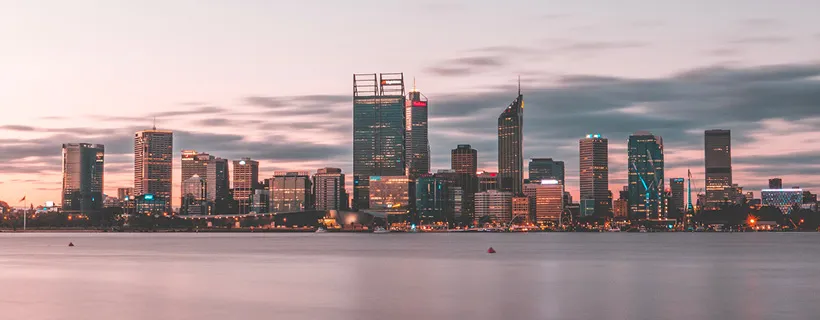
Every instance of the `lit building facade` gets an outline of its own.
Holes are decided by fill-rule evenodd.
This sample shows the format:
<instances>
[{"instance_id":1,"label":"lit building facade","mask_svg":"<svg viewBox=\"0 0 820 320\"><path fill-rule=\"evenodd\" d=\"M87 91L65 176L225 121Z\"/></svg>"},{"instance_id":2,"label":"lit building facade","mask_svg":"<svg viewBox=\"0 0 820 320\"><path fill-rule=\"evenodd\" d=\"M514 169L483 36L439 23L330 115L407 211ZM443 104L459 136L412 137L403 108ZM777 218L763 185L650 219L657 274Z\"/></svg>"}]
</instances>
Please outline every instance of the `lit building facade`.
<instances>
[{"instance_id":1,"label":"lit building facade","mask_svg":"<svg viewBox=\"0 0 820 320\"><path fill-rule=\"evenodd\" d=\"M547 180L554 179L559 181L563 186L565 183L565 166L563 161L556 161L551 158L532 158L529 163L529 180L537 182L543 180Z\"/></svg>"},{"instance_id":2,"label":"lit building facade","mask_svg":"<svg viewBox=\"0 0 820 320\"><path fill-rule=\"evenodd\" d=\"M508 191L489 190L482 192L476 193L475 198L475 216L477 220L483 217L489 217L489 219L493 221L506 223L511 219L512 211L512 193Z\"/></svg>"},{"instance_id":3,"label":"lit building facade","mask_svg":"<svg viewBox=\"0 0 820 320\"><path fill-rule=\"evenodd\" d=\"M511 198L511 202L512 218L514 223L528 223L532 221L532 214L530 210L530 197L522 195L520 196L515 196ZM524 187L526 188L526 184Z\"/></svg>"},{"instance_id":4,"label":"lit building facade","mask_svg":"<svg viewBox=\"0 0 820 320\"><path fill-rule=\"evenodd\" d=\"M368 209L370 204L369 197L370 176L401 176L406 174L406 120L405 91L403 73L383 73L381 74L354 74L353 115L353 167L354 179L353 184L353 210Z\"/></svg>"},{"instance_id":5,"label":"lit building facade","mask_svg":"<svg viewBox=\"0 0 820 320\"><path fill-rule=\"evenodd\" d=\"M293 172L279 171L274 174L272 181L270 201L270 212L297 212L312 209L311 180L308 171L303 171Z\"/></svg>"},{"instance_id":6,"label":"lit building facade","mask_svg":"<svg viewBox=\"0 0 820 320\"><path fill-rule=\"evenodd\" d=\"M315 204L315 209L320 211L333 210L346 210L348 205L348 197L345 188L345 176L340 168L323 168L317 170L313 177L313 181Z\"/></svg>"},{"instance_id":7,"label":"lit building facade","mask_svg":"<svg viewBox=\"0 0 820 320\"><path fill-rule=\"evenodd\" d=\"M656 136L648 132L643 131L630 135L628 143L628 170L629 204L630 218L638 220L645 219L658 219L665 218L665 213L663 196L665 189L663 140L660 136Z\"/></svg>"},{"instance_id":8,"label":"lit building facade","mask_svg":"<svg viewBox=\"0 0 820 320\"><path fill-rule=\"evenodd\" d=\"M81 143L77 144L62 144L62 211L85 213L102 209L104 200L103 196L104 174L104 145Z\"/></svg>"},{"instance_id":9,"label":"lit building facade","mask_svg":"<svg viewBox=\"0 0 820 320\"><path fill-rule=\"evenodd\" d=\"M517 98L498 116L498 157L499 189L503 191L509 191L516 195L521 194L523 187L523 118L524 100L519 87L519 92Z\"/></svg>"},{"instance_id":10,"label":"lit building facade","mask_svg":"<svg viewBox=\"0 0 820 320\"><path fill-rule=\"evenodd\" d=\"M623 198L625 199L618 199L613 201L613 216L618 219L624 219L628 218L628 202L627 198Z\"/></svg>"},{"instance_id":11,"label":"lit building facade","mask_svg":"<svg viewBox=\"0 0 820 320\"><path fill-rule=\"evenodd\" d=\"M492 172L482 172L477 175L478 183L478 188L477 192L482 192L492 190L499 190L498 177L498 173Z\"/></svg>"},{"instance_id":12,"label":"lit building facade","mask_svg":"<svg viewBox=\"0 0 820 320\"><path fill-rule=\"evenodd\" d=\"M611 202L609 197L608 162L608 140L599 134L590 134L579 141L580 149L580 200L591 200L594 205L593 211L596 216L601 217L609 216L611 209Z\"/></svg>"},{"instance_id":13,"label":"lit building facade","mask_svg":"<svg viewBox=\"0 0 820 320\"><path fill-rule=\"evenodd\" d=\"M141 131L135 134L135 142L134 146L135 160L134 173L135 177L134 181L135 195L151 194L157 199L161 199L169 206L164 210L170 213L170 201L172 193L173 153L173 132L165 130L158 130L154 129Z\"/></svg>"},{"instance_id":14,"label":"lit building facade","mask_svg":"<svg viewBox=\"0 0 820 320\"><path fill-rule=\"evenodd\" d=\"M732 184L731 138L731 134L730 130L707 130L705 133L705 178L706 200L705 206L708 208L715 208L734 199Z\"/></svg>"},{"instance_id":15,"label":"lit building facade","mask_svg":"<svg viewBox=\"0 0 820 320\"><path fill-rule=\"evenodd\" d=\"M389 222L404 220L410 209L410 190L411 182L407 176L370 176L369 212L378 212L387 214Z\"/></svg>"},{"instance_id":16,"label":"lit building facade","mask_svg":"<svg viewBox=\"0 0 820 320\"><path fill-rule=\"evenodd\" d=\"M547 179L539 181L532 181L524 186L524 194L528 196L530 200L530 208L536 222L541 223L551 221L558 221L564 208L564 186L556 179Z\"/></svg>"},{"instance_id":17,"label":"lit building facade","mask_svg":"<svg viewBox=\"0 0 820 320\"><path fill-rule=\"evenodd\" d=\"M669 211L670 218L674 218L678 219L686 212L685 203L685 185L684 187L685 179L683 178L672 178L669 180L670 184L670 190L671 196L669 200Z\"/></svg>"},{"instance_id":18,"label":"lit building facade","mask_svg":"<svg viewBox=\"0 0 820 320\"><path fill-rule=\"evenodd\" d=\"M207 180L196 174L182 181L181 214L198 215L206 215L210 214L209 203L206 196L207 192Z\"/></svg>"},{"instance_id":19,"label":"lit building facade","mask_svg":"<svg viewBox=\"0 0 820 320\"><path fill-rule=\"evenodd\" d=\"M259 180L259 162L248 158L243 158L240 160L233 160L233 179L232 184L233 194L233 198L237 203L237 213L242 214L250 213L250 201L251 195L257 187Z\"/></svg>"},{"instance_id":20,"label":"lit building facade","mask_svg":"<svg viewBox=\"0 0 820 320\"><path fill-rule=\"evenodd\" d=\"M428 174L420 177L416 180L415 187L415 208L420 221L425 222L431 222L448 221L452 215L449 190L450 184L445 179L432 175Z\"/></svg>"},{"instance_id":21,"label":"lit building facade","mask_svg":"<svg viewBox=\"0 0 820 320\"><path fill-rule=\"evenodd\" d=\"M424 174L430 174L430 149L428 137L428 99L414 88L408 93L405 107L406 127L406 156L407 174L410 179L415 179Z\"/></svg>"},{"instance_id":22,"label":"lit building facade","mask_svg":"<svg viewBox=\"0 0 820 320\"><path fill-rule=\"evenodd\" d=\"M775 207L779 209L784 214L792 214L794 207L800 207L803 203L803 189L763 189L761 192L761 196L763 205Z\"/></svg>"}]
</instances>

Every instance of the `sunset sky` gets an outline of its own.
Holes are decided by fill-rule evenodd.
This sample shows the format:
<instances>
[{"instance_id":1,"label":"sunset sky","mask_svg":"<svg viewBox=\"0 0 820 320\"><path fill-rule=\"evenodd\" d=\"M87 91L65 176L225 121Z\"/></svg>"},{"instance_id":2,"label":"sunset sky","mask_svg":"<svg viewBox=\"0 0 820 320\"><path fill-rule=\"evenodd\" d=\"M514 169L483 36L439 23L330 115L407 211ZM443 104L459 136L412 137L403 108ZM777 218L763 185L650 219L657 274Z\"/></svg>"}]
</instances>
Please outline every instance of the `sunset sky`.
<instances>
[{"instance_id":1,"label":"sunset sky","mask_svg":"<svg viewBox=\"0 0 820 320\"><path fill-rule=\"evenodd\" d=\"M498 114L516 97L516 77L521 76L525 101L524 158L549 157L566 161L568 189L578 196L578 139L591 132L610 138L610 188L617 191L627 182L626 141L631 132L645 130L664 137L667 178L684 177L688 167L703 186L703 130L717 128L732 129L734 181L757 194L770 177L782 177L785 185L820 190L820 25L817 21L820 2L801 0L656 0L378 1L279 1L245 0L235 1L0 0L0 198L15 206L24 193L35 206L49 200L60 202L62 143L100 143L106 146L105 192L116 196L116 188L133 186L133 134L157 121L159 128L175 130L175 198L179 193L179 151L190 148L232 160L248 156L261 161L261 177L269 177L277 169L312 170L331 165L352 174L352 73L401 72L430 99L430 130L433 170L449 168L449 151L458 144L470 144L479 151L480 168L496 172L496 122Z\"/></svg>"}]
</instances>

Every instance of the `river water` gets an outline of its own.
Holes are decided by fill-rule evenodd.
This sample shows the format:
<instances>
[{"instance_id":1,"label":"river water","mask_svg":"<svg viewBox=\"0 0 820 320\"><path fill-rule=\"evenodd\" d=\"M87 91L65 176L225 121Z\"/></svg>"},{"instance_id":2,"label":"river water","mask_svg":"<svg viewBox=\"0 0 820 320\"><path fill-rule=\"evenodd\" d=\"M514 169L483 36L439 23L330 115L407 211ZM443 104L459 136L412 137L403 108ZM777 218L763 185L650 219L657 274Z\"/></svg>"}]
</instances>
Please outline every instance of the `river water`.
<instances>
[{"instance_id":1,"label":"river water","mask_svg":"<svg viewBox=\"0 0 820 320\"><path fill-rule=\"evenodd\" d=\"M103 234L4 234L0 234L0 316L5 319L462 319L818 319L820 311L820 233L628 233L436 234ZM497 250L496 254L485 253L490 245Z\"/></svg>"}]
</instances>

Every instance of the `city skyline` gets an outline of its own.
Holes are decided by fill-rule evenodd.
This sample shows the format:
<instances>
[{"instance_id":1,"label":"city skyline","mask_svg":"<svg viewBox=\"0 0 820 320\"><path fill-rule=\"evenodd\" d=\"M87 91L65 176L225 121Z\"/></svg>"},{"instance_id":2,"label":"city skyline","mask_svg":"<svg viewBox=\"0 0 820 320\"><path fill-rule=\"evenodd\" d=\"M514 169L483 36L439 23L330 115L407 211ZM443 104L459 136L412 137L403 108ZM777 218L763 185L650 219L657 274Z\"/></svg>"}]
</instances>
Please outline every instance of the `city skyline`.
<instances>
[{"instance_id":1,"label":"city skyline","mask_svg":"<svg viewBox=\"0 0 820 320\"><path fill-rule=\"evenodd\" d=\"M460 41L435 36L436 17L451 15L464 7L422 4L412 9L430 11L429 24L405 29L429 40L409 50L403 41L384 40L384 52L368 53L366 48L346 49L338 54L357 57L341 66L318 55L343 45L331 42L326 48L276 35L249 32L236 40L207 26L205 9L191 10L180 4L156 12L162 28L139 30L122 23L110 23L110 34L61 23L56 17L82 19L89 14L128 21L117 8L102 6L91 10L80 2L61 10L42 12L19 7L21 19L1 17L15 30L31 30L9 37L21 41L0 62L14 67L12 73L21 76L0 82L11 91L0 95L0 105L6 112L0 121L0 198L12 204L24 195L32 202L60 201L60 144L81 142L106 145L105 194L115 195L118 187L133 187L133 133L150 128L155 115L158 128L174 131L172 199L177 202L181 191L180 151L189 148L231 160L247 157L260 161L261 174L268 177L274 170L314 170L333 166L352 176L350 74L374 70L403 72L418 79L418 86L430 99L429 117L432 172L449 167L449 151L459 144L469 144L479 151L478 170L497 171L495 116L514 97L517 75L522 74L522 92L526 97L524 171L530 158L548 157L565 162L568 190L578 199L577 139L592 131L610 138L609 189L616 194L626 183L626 142L630 133L644 129L665 138L665 176L684 177L691 168L697 188L704 188L703 131L711 128L732 130L732 182L758 194L773 176L783 178L785 185L818 190L816 158L820 145L810 137L820 129L820 119L817 115L820 67L811 53L820 51L820 31L811 21L812 4L789 1L749 6L727 1L714 6L733 9L730 14L703 13L698 23L713 31L711 36L692 35L681 17L691 15L697 4L668 4L666 9L628 4L616 8L604 4L591 11L588 4L567 4L557 13L535 4L517 27L492 23L498 32L476 37L476 33L454 30ZM268 36L309 55L284 61L262 59L250 53L250 43L268 42ZM168 30L172 36L211 34L210 42L236 48L237 53L203 50L205 36L181 43L145 40ZM487 18L490 11L512 12L524 3L511 2L506 10L494 10L496 5L478 2L469 7L470 12ZM37 42L64 41L69 55L43 51ZM272 11L247 5L236 7L231 17ZM203 28L197 32L171 19L178 12L191 12L190 28ZM91 53L98 43L84 35L99 35L110 51ZM133 42L121 42L108 35L134 33ZM210 62L251 61L246 65L210 66ZM388 12L389 4L366 9L372 13ZM146 50L143 55L127 55L135 44ZM30 28L30 21L53 21L40 28ZM233 31L251 30L251 24L235 24ZM311 30L306 39L329 39ZM688 46L683 51L674 38L685 38ZM304 70L307 65L324 65L324 70ZM608 10L615 10L618 18L603 15ZM679 16L664 15L665 10L681 12ZM350 10L339 10L340 18L350 15ZM538 35L529 29L550 30ZM201 57L182 60L195 52ZM148 6L131 11L145 13Z\"/></svg>"}]
</instances>

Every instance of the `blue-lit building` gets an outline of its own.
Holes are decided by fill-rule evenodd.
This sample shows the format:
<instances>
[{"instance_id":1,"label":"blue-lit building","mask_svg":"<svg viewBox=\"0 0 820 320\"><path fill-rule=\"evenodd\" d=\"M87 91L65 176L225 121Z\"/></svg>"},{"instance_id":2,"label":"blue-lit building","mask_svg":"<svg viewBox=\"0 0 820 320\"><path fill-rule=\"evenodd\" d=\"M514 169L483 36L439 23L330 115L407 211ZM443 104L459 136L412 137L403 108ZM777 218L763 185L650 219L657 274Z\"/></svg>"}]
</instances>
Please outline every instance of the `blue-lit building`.
<instances>
[{"instance_id":1,"label":"blue-lit building","mask_svg":"<svg viewBox=\"0 0 820 320\"><path fill-rule=\"evenodd\" d=\"M170 205L170 199L162 196L151 194L141 194L143 195L136 196L134 200L134 214L155 215L169 215L173 213L166 210Z\"/></svg>"},{"instance_id":2,"label":"blue-lit building","mask_svg":"<svg viewBox=\"0 0 820 320\"><path fill-rule=\"evenodd\" d=\"M425 222L435 222L448 220L451 214L450 194L449 189L451 182L443 178L428 174L420 177L416 180L415 189L415 208L420 221Z\"/></svg>"},{"instance_id":3,"label":"blue-lit building","mask_svg":"<svg viewBox=\"0 0 820 320\"><path fill-rule=\"evenodd\" d=\"M660 136L656 136L648 132L643 131L630 135L628 143L628 167L629 215L631 219L658 219L665 218L664 201L664 164L663 141Z\"/></svg>"},{"instance_id":4,"label":"blue-lit building","mask_svg":"<svg viewBox=\"0 0 820 320\"><path fill-rule=\"evenodd\" d=\"M762 204L778 208L784 214L791 214L795 207L800 207L803 203L803 189L763 189L761 192Z\"/></svg>"},{"instance_id":5,"label":"blue-lit building","mask_svg":"<svg viewBox=\"0 0 820 320\"><path fill-rule=\"evenodd\" d=\"M405 138L406 118L403 73L383 73L381 74L354 74L353 115L353 165L354 177L353 210L368 209L370 203L369 196L370 176L401 176L406 174Z\"/></svg>"}]
</instances>

